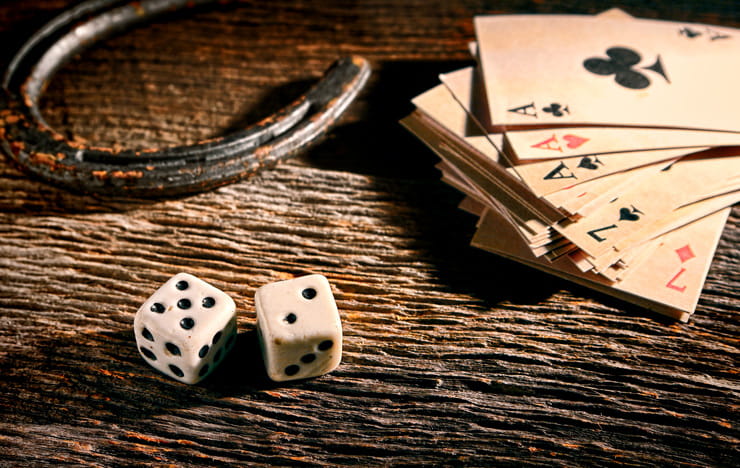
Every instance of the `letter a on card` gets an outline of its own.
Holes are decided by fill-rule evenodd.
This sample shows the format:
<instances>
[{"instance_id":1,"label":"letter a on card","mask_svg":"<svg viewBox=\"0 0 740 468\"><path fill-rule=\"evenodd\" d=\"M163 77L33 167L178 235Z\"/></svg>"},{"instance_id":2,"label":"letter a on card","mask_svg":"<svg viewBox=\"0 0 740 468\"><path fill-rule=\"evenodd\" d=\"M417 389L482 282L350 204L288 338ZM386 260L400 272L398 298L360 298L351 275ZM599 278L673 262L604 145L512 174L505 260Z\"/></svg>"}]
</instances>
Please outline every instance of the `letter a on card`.
<instances>
[{"instance_id":1,"label":"letter a on card","mask_svg":"<svg viewBox=\"0 0 740 468\"><path fill-rule=\"evenodd\" d=\"M562 148L555 134L554 134L549 138L540 142L532 145L532 148L536 148L540 149L557 151L562 153Z\"/></svg>"},{"instance_id":2,"label":"letter a on card","mask_svg":"<svg viewBox=\"0 0 740 468\"><path fill-rule=\"evenodd\" d=\"M537 113L536 108L534 102L528 104L510 109L507 111L519 114L532 117L537 118Z\"/></svg>"}]
</instances>

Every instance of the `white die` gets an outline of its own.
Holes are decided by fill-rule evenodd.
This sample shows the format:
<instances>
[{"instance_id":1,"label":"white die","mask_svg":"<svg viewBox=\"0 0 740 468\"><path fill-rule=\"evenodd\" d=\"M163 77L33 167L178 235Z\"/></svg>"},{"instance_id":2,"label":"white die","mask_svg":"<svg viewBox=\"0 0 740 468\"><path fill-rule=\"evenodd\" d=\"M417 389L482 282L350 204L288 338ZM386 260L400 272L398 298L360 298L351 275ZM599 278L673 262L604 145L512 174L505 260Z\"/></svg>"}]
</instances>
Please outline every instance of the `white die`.
<instances>
[{"instance_id":1,"label":"white die","mask_svg":"<svg viewBox=\"0 0 740 468\"><path fill-rule=\"evenodd\" d=\"M235 304L227 294L190 274L178 273L157 290L139 309L134 320L134 331L138 349L146 362L163 373L179 381L190 384L196 383L210 374L234 345L237 330Z\"/></svg>"},{"instance_id":2,"label":"white die","mask_svg":"<svg viewBox=\"0 0 740 468\"><path fill-rule=\"evenodd\" d=\"M336 368L341 361L342 345L342 332L339 314L328 280L322 275L314 274L290 280L273 283L260 287L255 294L255 302L258 330L266 369L270 378L275 381L282 381L307 378L325 374Z\"/></svg>"}]
</instances>

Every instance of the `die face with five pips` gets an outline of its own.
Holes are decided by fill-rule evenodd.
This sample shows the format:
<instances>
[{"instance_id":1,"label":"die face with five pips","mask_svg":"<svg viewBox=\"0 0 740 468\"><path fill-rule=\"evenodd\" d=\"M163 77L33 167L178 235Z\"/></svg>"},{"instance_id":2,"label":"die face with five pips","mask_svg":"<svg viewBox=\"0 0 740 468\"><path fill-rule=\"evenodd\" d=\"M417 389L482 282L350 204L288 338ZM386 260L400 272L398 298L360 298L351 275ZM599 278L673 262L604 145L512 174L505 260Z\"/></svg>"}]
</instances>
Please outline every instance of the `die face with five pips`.
<instances>
[{"instance_id":1,"label":"die face with five pips","mask_svg":"<svg viewBox=\"0 0 740 468\"><path fill-rule=\"evenodd\" d=\"M275 381L295 380L318 376L329 372L336 368L341 361L342 345L342 331L339 313L328 280L322 275L315 274L284 281L268 284L258 289L255 295L255 304L258 330L266 369L269 377Z\"/></svg>"},{"instance_id":2,"label":"die face with five pips","mask_svg":"<svg viewBox=\"0 0 740 468\"><path fill-rule=\"evenodd\" d=\"M143 358L154 368L175 379L188 384L196 383L209 375L223 360L234 344L237 332L235 303L227 294L190 274L179 272L158 289L139 309L134 320L134 330L137 346Z\"/></svg>"}]
</instances>

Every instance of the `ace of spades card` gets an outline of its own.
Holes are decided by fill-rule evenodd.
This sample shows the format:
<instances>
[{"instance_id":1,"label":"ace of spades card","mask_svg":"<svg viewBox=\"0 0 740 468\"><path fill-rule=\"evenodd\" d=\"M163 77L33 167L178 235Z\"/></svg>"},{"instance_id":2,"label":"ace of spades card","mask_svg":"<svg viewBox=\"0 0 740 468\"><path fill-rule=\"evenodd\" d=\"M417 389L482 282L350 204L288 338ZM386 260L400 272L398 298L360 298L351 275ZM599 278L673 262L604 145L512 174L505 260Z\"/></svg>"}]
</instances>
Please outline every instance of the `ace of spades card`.
<instances>
[{"instance_id":1,"label":"ace of spades card","mask_svg":"<svg viewBox=\"0 0 740 468\"><path fill-rule=\"evenodd\" d=\"M740 126L736 110L740 107L740 95L735 91L740 78L740 39L736 30L714 26L639 19L629 20L573 15L500 15L475 18L479 54L492 124L502 126L562 125L567 126L588 124L703 129L739 132ZM686 34L688 30L701 34Z\"/></svg>"},{"instance_id":2,"label":"ace of spades card","mask_svg":"<svg viewBox=\"0 0 740 468\"><path fill-rule=\"evenodd\" d=\"M661 170L654 173L639 185L631 187L623 193L617 195L613 201L602 206L593 213L575 222L567 222L555 228L591 256L602 255L615 246L621 240L681 206L705 199L708 192L718 192L720 187L727 193L736 192L738 183L735 179L727 181L727 174L737 174L740 170L740 156L736 155L737 148L729 148L706 153L720 153L714 157L700 157L700 154L682 159Z\"/></svg>"}]
</instances>

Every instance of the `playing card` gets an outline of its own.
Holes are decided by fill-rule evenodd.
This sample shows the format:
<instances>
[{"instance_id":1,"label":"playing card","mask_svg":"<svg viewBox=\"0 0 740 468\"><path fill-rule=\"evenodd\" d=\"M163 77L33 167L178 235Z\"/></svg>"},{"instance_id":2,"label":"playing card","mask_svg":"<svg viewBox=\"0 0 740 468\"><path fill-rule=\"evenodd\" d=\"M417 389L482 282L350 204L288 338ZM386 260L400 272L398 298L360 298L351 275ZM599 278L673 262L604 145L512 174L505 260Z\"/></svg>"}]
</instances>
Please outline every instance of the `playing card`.
<instances>
[{"instance_id":1,"label":"playing card","mask_svg":"<svg viewBox=\"0 0 740 468\"><path fill-rule=\"evenodd\" d=\"M620 11L610 12L599 18L561 15L544 17L520 16L475 19L479 42L470 44L471 54L479 56L485 80L472 67L439 76L444 83L413 99L417 110L401 122L439 156L442 180L466 194L459 208L479 216L474 245L685 321L695 308L706 273L729 210L723 208L740 200L740 148L731 148L740 141L740 126L731 115L740 99L732 93L740 73L732 58L740 51L735 29L634 19Z\"/></svg>"},{"instance_id":2,"label":"playing card","mask_svg":"<svg viewBox=\"0 0 740 468\"><path fill-rule=\"evenodd\" d=\"M404 126L425 142L436 142L429 146L442 158L454 165L461 171L484 192L497 199L511 211L516 212L519 219L526 220L536 220L549 225L563 218L563 214L528 190L527 186L489 156L468 144L466 140L452 133L429 115L418 110L400 121Z\"/></svg>"},{"instance_id":3,"label":"playing card","mask_svg":"<svg viewBox=\"0 0 740 468\"><path fill-rule=\"evenodd\" d=\"M638 267L646 262L652 254L661 244L663 238L658 238L636 247L622 257L619 262L597 273L613 282L624 281L629 274L635 271Z\"/></svg>"},{"instance_id":4,"label":"playing card","mask_svg":"<svg viewBox=\"0 0 740 468\"><path fill-rule=\"evenodd\" d=\"M528 185L531 191L540 197L573 185L640 166L671 159L707 148L674 148L650 151L631 151L624 153L585 156L569 159L557 159L513 166L509 170ZM439 76L449 91L449 95L435 91L435 105L423 107L426 112L438 121L456 121L455 125L447 125L448 129L464 138L469 143L487 154L497 154L493 157L498 161L512 163L506 156L508 152L498 151L502 146L502 134L488 133L487 138L493 148L485 148L485 140L478 136L485 132L475 119L467 120L471 113L465 111L471 106L464 103L479 102L482 98L471 85L472 68L469 67ZM456 109L451 103L451 96L460 104L460 109ZM512 132L507 132L503 138L508 139ZM419 106L424 104L418 97ZM682 133L674 130L667 133Z\"/></svg>"},{"instance_id":5,"label":"playing card","mask_svg":"<svg viewBox=\"0 0 740 468\"><path fill-rule=\"evenodd\" d=\"M433 134L419 131L413 118L406 118L402 122L434 151L443 160L436 165L442 172L442 180L465 193L479 205L502 208L502 204L497 196L501 195L496 187L492 193L480 187L456 166L446 159L454 152ZM531 217L531 213L517 204L506 207L506 213L512 223L519 229L521 234L539 255L543 255L549 251L544 246L562 237L551 229L549 225L537 219Z\"/></svg>"},{"instance_id":6,"label":"playing card","mask_svg":"<svg viewBox=\"0 0 740 468\"><path fill-rule=\"evenodd\" d=\"M557 127L552 129L509 131L505 134L507 152L514 161L520 162L533 160L596 156L602 158L611 153L645 152L644 156L652 152L647 150L664 150L680 148L695 148L691 151L699 151L711 146L727 146L740 145L740 133L693 130L683 130L652 128L609 127Z\"/></svg>"},{"instance_id":7,"label":"playing card","mask_svg":"<svg viewBox=\"0 0 740 468\"><path fill-rule=\"evenodd\" d=\"M666 169L654 174L635 187L619 195L615 200L576 222L566 222L554 227L586 253L594 257L604 254L622 239L639 230L645 225L660 219L678 207L688 203L704 193L706 184L740 173L740 156L726 156L724 157L694 157L681 159Z\"/></svg>"},{"instance_id":8,"label":"playing card","mask_svg":"<svg viewBox=\"0 0 740 468\"><path fill-rule=\"evenodd\" d=\"M705 279L730 209L727 208L666 234L661 243L649 257L623 280L616 284L617 288L627 291L641 292L646 296L689 312L695 309Z\"/></svg>"},{"instance_id":9,"label":"playing card","mask_svg":"<svg viewBox=\"0 0 740 468\"><path fill-rule=\"evenodd\" d=\"M569 214L570 218L576 218L586 216L605 204L613 200L621 193L625 193L629 188L637 185L647 177L660 171L675 160L661 162L639 167L582 183L571 185L560 190L546 195L545 198L555 206Z\"/></svg>"},{"instance_id":10,"label":"playing card","mask_svg":"<svg viewBox=\"0 0 740 468\"><path fill-rule=\"evenodd\" d=\"M595 17L618 19L627 20L635 18L623 10L618 8L614 7L595 15ZM468 47L470 54L474 59L478 60L478 45L476 41L472 41L468 43Z\"/></svg>"},{"instance_id":11,"label":"playing card","mask_svg":"<svg viewBox=\"0 0 740 468\"><path fill-rule=\"evenodd\" d=\"M478 69L467 67L456 71L440 75L440 79L472 120L459 128L475 135L488 134L495 146L504 153L509 164L518 166L525 162L576 157L601 157L615 152L631 158L621 163L623 168L631 164L646 164L660 159L661 155L651 150L669 150L686 153L700 151L710 146L740 145L740 133L696 130L622 127L560 127L532 130L506 130L503 143L499 143L501 132L489 132L486 127L491 126L487 100Z\"/></svg>"},{"instance_id":12,"label":"playing card","mask_svg":"<svg viewBox=\"0 0 740 468\"><path fill-rule=\"evenodd\" d=\"M522 180L526 182L532 191L541 196L546 196L554 192L586 182L635 168L653 165L657 163L664 166L678 158L687 155L686 148L624 153L617 153L609 155L598 155L586 156L568 159L560 159L515 166L512 170L516 172Z\"/></svg>"},{"instance_id":13,"label":"playing card","mask_svg":"<svg viewBox=\"0 0 740 468\"><path fill-rule=\"evenodd\" d=\"M460 107L458 103L450 96L449 92L443 85L439 85L415 97L412 102L417 108L436 120L438 124L454 134L464 139L465 143L476 149L492 161L499 161L500 154L497 148L502 144L503 135L486 135L476 126L472 124L467 115Z\"/></svg>"},{"instance_id":14,"label":"playing card","mask_svg":"<svg viewBox=\"0 0 740 468\"><path fill-rule=\"evenodd\" d=\"M685 322L694 311L719 238L730 210L725 209L710 216L667 234L650 255L630 272L626 279L615 283L602 276L593 273L580 271L569 258L563 257L553 262L535 258L513 229L500 214L492 210L487 211L472 242L476 246L611 295L616 296Z\"/></svg>"},{"instance_id":15,"label":"playing card","mask_svg":"<svg viewBox=\"0 0 740 468\"><path fill-rule=\"evenodd\" d=\"M614 251L619 252L624 252L629 250L633 246L676 229L684 225L709 215L730 206L740 202L740 192L735 191L707 199L694 203L680 207L655 222L646 225L640 230L616 243L614 247Z\"/></svg>"},{"instance_id":16,"label":"playing card","mask_svg":"<svg viewBox=\"0 0 740 468\"><path fill-rule=\"evenodd\" d=\"M737 30L717 26L639 19L628 20L572 15L501 15L474 18L478 48L492 124L502 126L526 126L547 124L565 126L588 124L683 128L740 131L740 124L734 111L740 106L740 95L735 90L740 78L736 57L740 56L740 42Z\"/></svg>"},{"instance_id":17,"label":"playing card","mask_svg":"<svg viewBox=\"0 0 740 468\"><path fill-rule=\"evenodd\" d=\"M681 207L660 219L645 226L637 232L623 239L611 250L597 257L591 257L582 252L581 260L589 264L591 270L601 273L617 263L629 264L629 258L634 255L635 250L667 233L712 214L740 201L740 194L735 192Z\"/></svg>"},{"instance_id":18,"label":"playing card","mask_svg":"<svg viewBox=\"0 0 740 468\"><path fill-rule=\"evenodd\" d=\"M467 196L459 203L458 207L462 210L479 217L482 215L486 208L484 204L477 200L472 197Z\"/></svg>"}]
</instances>

